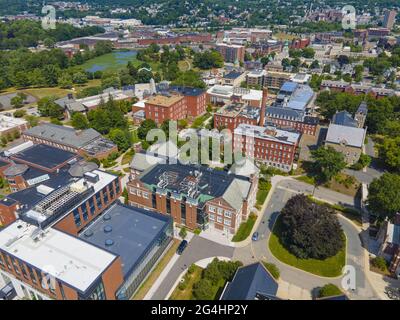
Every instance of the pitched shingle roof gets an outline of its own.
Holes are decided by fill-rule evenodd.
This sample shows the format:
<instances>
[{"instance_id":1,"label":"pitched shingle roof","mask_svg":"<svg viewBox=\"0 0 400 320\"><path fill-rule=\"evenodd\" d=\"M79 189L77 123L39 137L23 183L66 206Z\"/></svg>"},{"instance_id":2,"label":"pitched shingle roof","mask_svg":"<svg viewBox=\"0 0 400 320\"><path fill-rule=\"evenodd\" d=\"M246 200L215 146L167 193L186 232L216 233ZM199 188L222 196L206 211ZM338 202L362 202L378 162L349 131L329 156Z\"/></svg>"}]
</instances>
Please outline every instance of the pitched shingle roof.
<instances>
[{"instance_id":1,"label":"pitched shingle roof","mask_svg":"<svg viewBox=\"0 0 400 320\"><path fill-rule=\"evenodd\" d=\"M98 138L102 135L93 129L88 129L80 131L76 131L75 129L57 125L51 124L43 124L38 126L31 128L23 133L27 135L52 141L63 145L67 145L72 146L76 148L81 148Z\"/></svg>"}]
</instances>

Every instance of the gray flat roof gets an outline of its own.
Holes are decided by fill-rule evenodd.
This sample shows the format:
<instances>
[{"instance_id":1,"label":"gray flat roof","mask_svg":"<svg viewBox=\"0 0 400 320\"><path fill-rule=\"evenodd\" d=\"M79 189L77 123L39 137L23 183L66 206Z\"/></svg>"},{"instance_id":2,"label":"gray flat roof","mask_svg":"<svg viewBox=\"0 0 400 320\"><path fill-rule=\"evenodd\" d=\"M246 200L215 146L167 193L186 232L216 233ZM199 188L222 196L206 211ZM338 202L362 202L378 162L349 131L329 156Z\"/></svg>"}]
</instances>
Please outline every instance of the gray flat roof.
<instances>
[{"instance_id":1,"label":"gray flat roof","mask_svg":"<svg viewBox=\"0 0 400 320\"><path fill-rule=\"evenodd\" d=\"M141 257L146 254L153 244L165 230L172 221L170 217L141 209L123 205L117 203L110 208L79 235L81 239L96 246L106 250L121 257L122 261L124 276L127 276L136 265L141 261ZM112 245L106 245L106 241L112 242Z\"/></svg>"},{"instance_id":2,"label":"gray flat roof","mask_svg":"<svg viewBox=\"0 0 400 320\"><path fill-rule=\"evenodd\" d=\"M71 160L76 157L76 154L57 148L48 145L42 144L36 144L11 156L12 159L18 162L28 163L40 166L41 167L51 169L56 167L66 162Z\"/></svg>"}]
</instances>

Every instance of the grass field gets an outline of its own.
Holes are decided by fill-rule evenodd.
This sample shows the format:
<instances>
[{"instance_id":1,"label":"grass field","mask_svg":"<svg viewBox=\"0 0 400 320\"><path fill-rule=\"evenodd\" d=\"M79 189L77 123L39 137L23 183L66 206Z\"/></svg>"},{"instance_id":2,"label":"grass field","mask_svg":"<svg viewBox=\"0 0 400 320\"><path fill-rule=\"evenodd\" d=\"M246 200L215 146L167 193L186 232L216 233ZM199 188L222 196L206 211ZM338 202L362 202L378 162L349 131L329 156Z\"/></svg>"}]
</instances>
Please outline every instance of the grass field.
<instances>
[{"instance_id":1,"label":"grass field","mask_svg":"<svg viewBox=\"0 0 400 320\"><path fill-rule=\"evenodd\" d=\"M114 51L114 52L97 57L89 60L84 63L81 67L85 70L93 72L98 70L103 71L117 71L125 67L130 60L135 66L139 66L142 62L136 59L136 54L132 51Z\"/></svg>"},{"instance_id":2,"label":"grass field","mask_svg":"<svg viewBox=\"0 0 400 320\"><path fill-rule=\"evenodd\" d=\"M339 277L342 273L342 269L346 262L346 246L334 256L324 260L310 259L299 259L288 251L283 245L280 240L280 235L282 231L281 218L279 215L275 224L269 240L269 248L271 252L277 259L286 264L322 277Z\"/></svg>"},{"instance_id":3,"label":"grass field","mask_svg":"<svg viewBox=\"0 0 400 320\"><path fill-rule=\"evenodd\" d=\"M38 99L48 96L64 97L69 93L78 93L82 90L89 87L99 86L101 84L101 80L97 79L93 79L88 81L85 85L75 86L75 90L64 89L57 87L50 87L32 88L22 89L10 88L1 93L2 94L17 92L22 92L33 96Z\"/></svg>"},{"instance_id":4,"label":"grass field","mask_svg":"<svg viewBox=\"0 0 400 320\"><path fill-rule=\"evenodd\" d=\"M257 219L257 216L253 214L251 214L246 222L243 222L240 226L237 232L232 239L233 242L239 242L245 240L250 234L255 223Z\"/></svg>"},{"instance_id":5,"label":"grass field","mask_svg":"<svg viewBox=\"0 0 400 320\"><path fill-rule=\"evenodd\" d=\"M173 244L167 252L162 258L145 281L140 287L133 297L132 299L135 300L143 300L147 293L153 285L160 275L161 273L172 258L174 255L179 245L180 241L174 239Z\"/></svg>"}]
</instances>

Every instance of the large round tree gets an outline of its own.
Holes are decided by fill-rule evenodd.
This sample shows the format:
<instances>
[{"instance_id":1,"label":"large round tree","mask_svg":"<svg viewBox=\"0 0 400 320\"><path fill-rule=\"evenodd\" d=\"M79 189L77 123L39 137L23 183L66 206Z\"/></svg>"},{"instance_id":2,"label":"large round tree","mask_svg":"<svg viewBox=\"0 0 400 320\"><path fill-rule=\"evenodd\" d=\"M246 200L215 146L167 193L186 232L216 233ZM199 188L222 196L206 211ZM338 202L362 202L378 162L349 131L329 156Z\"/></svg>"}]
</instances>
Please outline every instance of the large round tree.
<instances>
[{"instance_id":1,"label":"large round tree","mask_svg":"<svg viewBox=\"0 0 400 320\"><path fill-rule=\"evenodd\" d=\"M303 194L294 196L290 199L282 210L281 215L282 228L281 233L281 239L284 245L292 254L301 259L308 259L310 258L322 260L336 255L342 249L345 244L344 234L334 210L325 205L316 204Z\"/></svg>"}]
</instances>

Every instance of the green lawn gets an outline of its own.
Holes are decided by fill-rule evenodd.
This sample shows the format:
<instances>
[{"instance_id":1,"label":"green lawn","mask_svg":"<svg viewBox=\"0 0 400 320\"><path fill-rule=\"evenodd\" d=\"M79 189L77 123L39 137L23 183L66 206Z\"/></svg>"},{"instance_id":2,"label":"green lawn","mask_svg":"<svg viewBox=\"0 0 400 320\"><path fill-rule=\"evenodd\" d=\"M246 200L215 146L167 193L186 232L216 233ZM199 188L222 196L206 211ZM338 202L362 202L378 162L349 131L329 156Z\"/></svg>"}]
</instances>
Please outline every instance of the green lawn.
<instances>
[{"instance_id":1,"label":"green lawn","mask_svg":"<svg viewBox=\"0 0 400 320\"><path fill-rule=\"evenodd\" d=\"M142 62L136 59L136 55L120 57L118 55L118 51L113 51L115 52L110 53L91 59L87 61L81 66L84 70L88 70L96 66L105 67L100 71L117 71L125 67L130 60L136 67L142 64Z\"/></svg>"},{"instance_id":2,"label":"green lawn","mask_svg":"<svg viewBox=\"0 0 400 320\"><path fill-rule=\"evenodd\" d=\"M279 216L275 224L269 240L269 248L272 254L280 261L289 265L314 274L325 277L339 277L342 273L342 269L346 262L346 256L345 247L334 256L324 260L310 259L299 259L292 254L284 247L279 238L282 230L281 217Z\"/></svg>"},{"instance_id":3,"label":"green lawn","mask_svg":"<svg viewBox=\"0 0 400 320\"><path fill-rule=\"evenodd\" d=\"M182 291L180 287L179 289L179 283L177 286L170 297L170 300L191 300L193 299L192 294L193 285L200 280L203 269L198 266L194 265L194 271L192 274L186 273L184 279L185 283L185 287Z\"/></svg>"},{"instance_id":4,"label":"green lawn","mask_svg":"<svg viewBox=\"0 0 400 320\"><path fill-rule=\"evenodd\" d=\"M253 214L251 214L246 222L243 222L240 226L237 232L232 239L233 242L239 242L245 240L250 234L255 223L257 219L257 216Z\"/></svg>"},{"instance_id":5,"label":"green lawn","mask_svg":"<svg viewBox=\"0 0 400 320\"><path fill-rule=\"evenodd\" d=\"M258 190L257 192L256 199L257 205L262 206L264 203L268 195L269 191L270 190Z\"/></svg>"},{"instance_id":6,"label":"green lawn","mask_svg":"<svg viewBox=\"0 0 400 320\"><path fill-rule=\"evenodd\" d=\"M175 239L174 238L172 246L169 249L161 259L150 274L147 279L143 282L138 290L131 299L136 300L143 300L143 299L154 284L164 269L173 257L180 243L181 242Z\"/></svg>"},{"instance_id":7,"label":"green lawn","mask_svg":"<svg viewBox=\"0 0 400 320\"><path fill-rule=\"evenodd\" d=\"M193 122L191 126L191 128L198 129L203 127L203 125L206 121L208 119L212 116L211 115L210 113L207 113L203 115L196 118Z\"/></svg>"}]
</instances>

